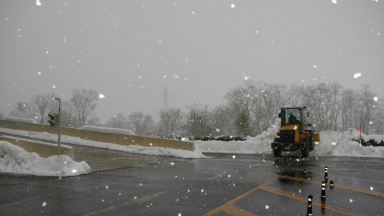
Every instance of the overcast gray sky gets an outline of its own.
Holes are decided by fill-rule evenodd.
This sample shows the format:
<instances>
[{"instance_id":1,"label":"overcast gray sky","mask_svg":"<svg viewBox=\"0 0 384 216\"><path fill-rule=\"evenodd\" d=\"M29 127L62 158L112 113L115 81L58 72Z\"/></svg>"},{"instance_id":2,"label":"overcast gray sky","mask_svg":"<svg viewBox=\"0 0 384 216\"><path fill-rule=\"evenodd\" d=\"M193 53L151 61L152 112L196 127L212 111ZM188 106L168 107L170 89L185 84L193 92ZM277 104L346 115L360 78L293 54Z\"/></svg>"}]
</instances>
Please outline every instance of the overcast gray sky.
<instances>
[{"instance_id":1,"label":"overcast gray sky","mask_svg":"<svg viewBox=\"0 0 384 216\"><path fill-rule=\"evenodd\" d=\"M384 1L360 0L347 1L335 0L310 1L306 0L288 1L284 0L270 1L229 1L225 0L209 1L169 1L165 0L141 1L126 0L116 1L56 1L40 0L41 6L35 1L4 1L0 1L0 111L7 115L19 101L28 101L33 95L55 93L68 100L72 89L79 88L94 89L106 96L97 102L97 114L104 122L117 113L129 114L138 110L155 116L163 106L164 85L168 87L168 107L185 108L197 101L212 107L224 103L223 96L229 89L243 84L246 77L255 81L264 81L268 83L310 85L316 82L338 82L346 88L358 89L361 84L370 84L377 95L383 97L384 63ZM355 73L361 73L361 77L354 79Z\"/></svg>"}]
</instances>

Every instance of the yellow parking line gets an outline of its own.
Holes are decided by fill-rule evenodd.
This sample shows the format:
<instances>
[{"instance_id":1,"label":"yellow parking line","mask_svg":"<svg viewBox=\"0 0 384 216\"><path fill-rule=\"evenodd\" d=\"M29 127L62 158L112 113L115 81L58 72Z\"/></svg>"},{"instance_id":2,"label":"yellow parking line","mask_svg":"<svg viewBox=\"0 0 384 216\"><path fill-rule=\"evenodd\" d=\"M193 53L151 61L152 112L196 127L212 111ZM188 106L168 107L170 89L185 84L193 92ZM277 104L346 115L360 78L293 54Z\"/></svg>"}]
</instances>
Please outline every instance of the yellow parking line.
<instances>
[{"instance_id":1,"label":"yellow parking line","mask_svg":"<svg viewBox=\"0 0 384 216\"><path fill-rule=\"evenodd\" d=\"M300 195L295 195L291 193L293 192L282 191L284 190L276 189L265 185L260 188L260 189L269 192L282 196L283 196L299 201L306 203L307 203L307 199L303 197ZM325 204L318 202L313 201L312 204L313 205L329 210L346 215L360 216L362 214L352 213L354 212L349 212L345 210Z\"/></svg>"},{"instance_id":2,"label":"yellow parking line","mask_svg":"<svg viewBox=\"0 0 384 216\"><path fill-rule=\"evenodd\" d=\"M138 202L142 202L147 201L157 196L158 195L165 193L163 192L159 192L157 193L152 194L145 196L144 196L138 199L134 199L124 203L118 205L107 207L107 208L92 212L82 215L84 216L88 216L96 214L102 212L114 209L118 207L126 205L130 203Z\"/></svg>"},{"instance_id":3,"label":"yellow parking line","mask_svg":"<svg viewBox=\"0 0 384 216\"><path fill-rule=\"evenodd\" d=\"M203 215L204 216L209 216L214 214L221 210L221 211L225 211L225 212L229 210L231 205L235 202L241 199L250 194L259 189L263 186L268 184L276 180L278 177L276 174L275 177L267 182L239 196L235 198L221 206Z\"/></svg>"},{"instance_id":4,"label":"yellow parking line","mask_svg":"<svg viewBox=\"0 0 384 216\"><path fill-rule=\"evenodd\" d=\"M373 191L366 190L362 189L345 186L335 184L334 186L335 188L339 188L356 192L364 193L367 194L384 198L384 193ZM321 182L319 181L310 180L301 178L297 178L288 176L281 176L282 178L286 178L295 180L300 181L311 183L321 185Z\"/></svg>"},{"instance_id":5,"label":"yellow parking line","mask_svg":"<svg viewBox=\"0 0 384 216\"><path fill-rule=\"evenodd\" d=\"M232 216L258 216L256 215L251 213L243 209L237 207L233 205L229 205L229 206L224 207L220 210Z\"/></svg>"}]
</instances>

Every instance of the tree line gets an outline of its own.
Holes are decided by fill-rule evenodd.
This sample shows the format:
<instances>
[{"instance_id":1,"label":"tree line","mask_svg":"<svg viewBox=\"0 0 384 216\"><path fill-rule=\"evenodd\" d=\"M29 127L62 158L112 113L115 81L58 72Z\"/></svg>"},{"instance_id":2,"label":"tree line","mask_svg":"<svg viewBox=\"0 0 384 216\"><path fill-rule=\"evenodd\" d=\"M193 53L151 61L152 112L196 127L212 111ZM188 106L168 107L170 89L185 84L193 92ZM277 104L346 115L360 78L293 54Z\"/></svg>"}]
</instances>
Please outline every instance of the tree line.
<instances>
[{"instance_id":1,"label":"tree line","mask_svg":"<svg viewBox=\"0 0 384 216\"><path fill-rule=\"evenodd\" d=\"M70 100L62 102L61 111L61 125L78 128L85 124L108 127L131 129L138 135L173 138L182 137L208 137L229 136L238 137L255 136L274 126L277 115L281 107L287 105L308 107L310 114L310 121L314 128L320 131L326 130L343 131L349 128L354 128L358 130L361 124L363 133L368 134L384 134L384 111L383 100L377 98L375 93L371 89L369 85L363 85L357 90L345 89L339 83L319 83L308 86L272 84L247 80L244 84L228 91L224 97L225 103L212 108L207 105L196 103L187 107L187 112L182 112L181 108L171 108L167 110L161 110L157 113L161 119L156 123L152 116L139 112L134 112L128 115L120 113L112 117L104 124L100 123L99 118L94 115L98 94L96 90L76 89L72 90L72 96ZM34 119L41 124L47 124L47 114L51 112L57 112L58 103L51 99L56 96L52 94L34 95L29 102L19 102L9 116Z\"/></svg>"}]
</instances>

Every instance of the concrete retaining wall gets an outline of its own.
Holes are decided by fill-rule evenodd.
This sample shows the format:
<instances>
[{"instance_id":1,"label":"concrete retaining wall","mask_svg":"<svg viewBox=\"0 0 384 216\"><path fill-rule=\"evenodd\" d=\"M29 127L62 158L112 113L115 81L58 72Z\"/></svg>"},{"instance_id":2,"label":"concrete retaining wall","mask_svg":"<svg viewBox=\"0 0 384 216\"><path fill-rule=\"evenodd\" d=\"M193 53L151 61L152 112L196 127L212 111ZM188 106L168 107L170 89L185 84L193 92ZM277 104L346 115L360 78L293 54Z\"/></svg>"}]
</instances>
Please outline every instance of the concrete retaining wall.
<instances>
[{"instance_id":1,"label":"concrete retaining wall","mask_svg":"<svg viewBox=\"0 0 384 216\"><path fill-rule=\"evenodd\" d=\"M56 145L45 143L47 144L45 144L41 142L36 142L28 140L15 138L11 137L0 136L0 141L6 141L15 145L19 146L23 148L28 152L35 152L41 156L42 157L47 158L53 155L57 155L58 153L58 146ZM74 159L74 149L69 147L63 146L61 146L60 151L60 155L65 155L69 156L73 161Z\"/></svg>"},{"instance_id":2,"label":"concrete retaining wall","mask_svg":"<svg viewBox=\"0 0 384 216\"><path fill-rule=\"evenodd\" d=\"M73 128L61 127L61 135L65 135L74 137L78 137L82 139L116 144L128 146L131 145L136 145L148 147L158 147L178 149L186 150L190 151L194 151L194 142L186 142L178 140L163 139L161 138L147 137L132 135L125 135L109 133L103 133L91 131L80 130ZM54 128L47 125L24 123L13 122L4 120L0 120L0 127L18 130L32 131L39 132L47 132L53 134L58 134L58 128Z\"/></svg>"}]
</instances>

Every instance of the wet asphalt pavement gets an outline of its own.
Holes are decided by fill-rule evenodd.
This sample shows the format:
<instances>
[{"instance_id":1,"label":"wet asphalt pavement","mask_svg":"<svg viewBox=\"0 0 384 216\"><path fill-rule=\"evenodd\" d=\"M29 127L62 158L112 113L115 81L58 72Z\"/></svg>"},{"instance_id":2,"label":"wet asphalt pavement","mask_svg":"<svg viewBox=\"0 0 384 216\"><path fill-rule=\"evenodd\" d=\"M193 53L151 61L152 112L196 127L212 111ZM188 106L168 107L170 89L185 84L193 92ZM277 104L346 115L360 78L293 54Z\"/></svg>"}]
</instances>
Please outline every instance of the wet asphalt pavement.
<instances>
[{"instance_id":1,"label":"wet asphalt pavement","mask_svg":"<svg viewBox=\"0 0 384 216\"><path fill-rule=\"evenodd\" d=\"M63 178L20 176L0 174L0 215L176 215L289 215L307 215L307 195L313 195L313 215L384 215L384 159L372 158L328 157L315 157L303 158L296 156L287 156L279 158L267 156L221 154L210 154L208 159L177 159L169 157L160 157L146 165L118 168L102 171L95 171L88 175ZM326 201L321 203L321 182L324 177L325 165L329 168L329 180L334 181L335 187L331 190L328 183L326 190Z\"/></svg>"}]
</instances>

